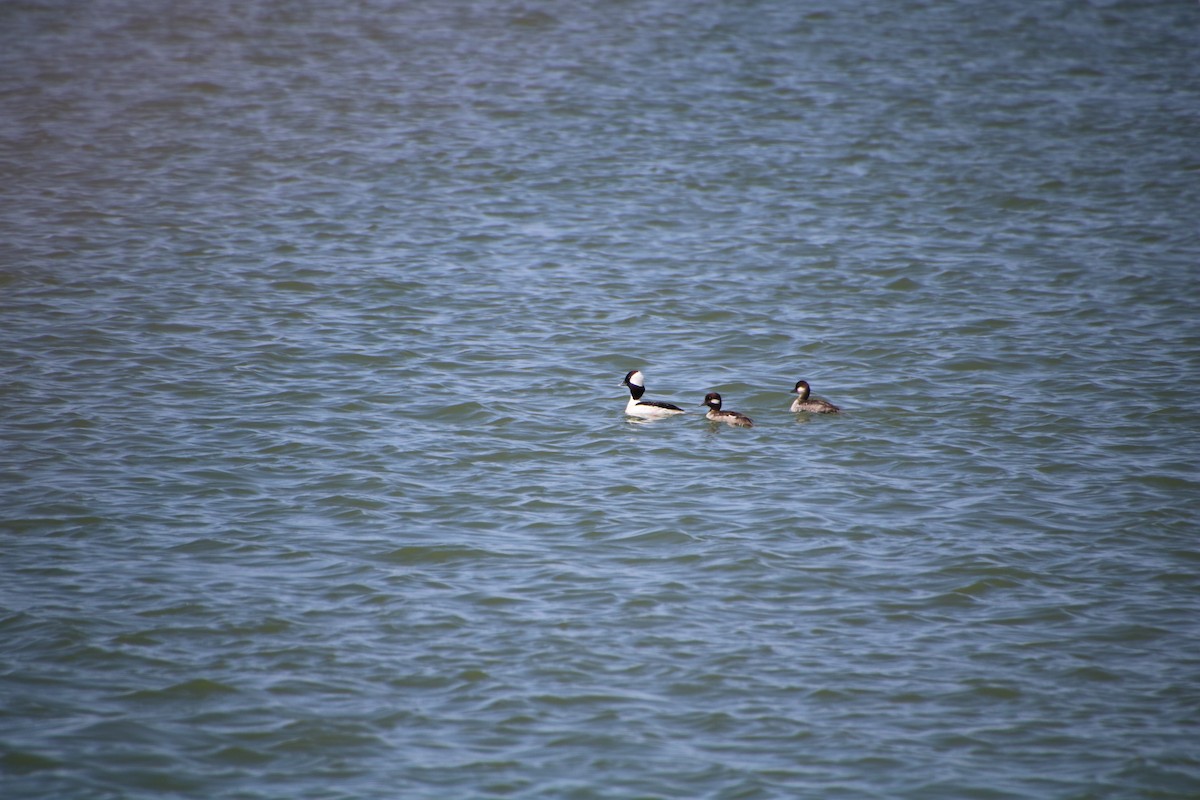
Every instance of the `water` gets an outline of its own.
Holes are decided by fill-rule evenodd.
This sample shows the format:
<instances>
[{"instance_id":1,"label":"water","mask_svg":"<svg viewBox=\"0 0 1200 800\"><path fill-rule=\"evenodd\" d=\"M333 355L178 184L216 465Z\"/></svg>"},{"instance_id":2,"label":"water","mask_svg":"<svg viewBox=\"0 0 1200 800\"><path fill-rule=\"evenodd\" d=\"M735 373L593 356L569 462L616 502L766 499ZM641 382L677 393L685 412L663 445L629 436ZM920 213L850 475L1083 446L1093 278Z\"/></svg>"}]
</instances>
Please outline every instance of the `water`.
<instances>
[{"instance_id":1,"label":"water","mask_svg":"<svg viewBox=\"0 0 1200 800\"><path fill-rule=\"evenodd\" d=\"M1200 5L1190 2L646 2L248 3L32 0L0 6L0 509L0 780L5 798L1100 798L1200 796L1199 513L1200 363ZM644 368L650 393L695 413L647 425L624 420L622 375ZM835 418L789 415L789 389L801 377L847 412ZM758 421L752 430L710 427L698 406L709 390Z\"/></svg>"}]
</instances>

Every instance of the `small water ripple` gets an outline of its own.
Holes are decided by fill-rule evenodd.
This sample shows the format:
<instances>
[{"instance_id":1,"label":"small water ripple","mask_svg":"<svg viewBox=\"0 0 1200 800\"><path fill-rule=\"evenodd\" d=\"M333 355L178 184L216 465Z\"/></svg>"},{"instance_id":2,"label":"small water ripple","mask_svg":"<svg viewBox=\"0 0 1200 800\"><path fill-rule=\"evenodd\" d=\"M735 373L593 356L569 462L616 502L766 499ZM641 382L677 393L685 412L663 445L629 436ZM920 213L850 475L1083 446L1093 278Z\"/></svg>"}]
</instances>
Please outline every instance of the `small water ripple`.
<instances>
[{"instance_id":1,"label":"small water ripple","mask_svg":"<svg viewBox=\"0 0 1200 800\"><path fill-rule=\"evenodd\" d=\"M507 7L504 3L295 7L259 0L150 13L105 1L68 19L48 4L4 10L4 133L0 321L0 517L4 772L10 796L263 798L283 795L580 797L1018 797L1197 794L1200 766L1189 747L1195 714L1197 403L1195 179L1196 12L1189 7L880 4L811 10L768 1L748 15L713 3ZM624 419L621 374L645 369L651 396L680 404L688 415L644 424ZM788 390L800 377L845 410L840 416L790 414ZM713 389L757 422L749 431L707 423L699 400Z\"/></svg>"}]
</instances>

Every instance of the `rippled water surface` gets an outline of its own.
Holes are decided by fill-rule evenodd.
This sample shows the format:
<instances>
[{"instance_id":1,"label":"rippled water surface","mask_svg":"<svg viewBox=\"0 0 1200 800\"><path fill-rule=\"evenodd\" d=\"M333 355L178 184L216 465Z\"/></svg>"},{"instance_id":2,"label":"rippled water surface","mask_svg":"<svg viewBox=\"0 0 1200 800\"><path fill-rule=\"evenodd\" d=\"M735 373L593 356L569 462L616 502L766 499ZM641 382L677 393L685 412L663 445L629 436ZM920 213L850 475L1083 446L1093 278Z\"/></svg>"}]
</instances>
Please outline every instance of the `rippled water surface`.
<instances>
[{"instance_id":1,"label":"rippled water surface","mask_svg":"<svg viewBox=\"0 0 1200 800\"><path fill-rule=\"evenodd\" d=\"M1179 1L525 2L25 0L0 4L0 788L5 798L1192 798L1200 796L1200 224L1200 4ZM644 425L624 418L623 374L644 369L650 397L682 404L690 414ZM792 415L788 391L799 377L845 410L838 416ZM698 406L709 390L758 422L749 430L708 424Z\"/></svg>"}]
</instances>

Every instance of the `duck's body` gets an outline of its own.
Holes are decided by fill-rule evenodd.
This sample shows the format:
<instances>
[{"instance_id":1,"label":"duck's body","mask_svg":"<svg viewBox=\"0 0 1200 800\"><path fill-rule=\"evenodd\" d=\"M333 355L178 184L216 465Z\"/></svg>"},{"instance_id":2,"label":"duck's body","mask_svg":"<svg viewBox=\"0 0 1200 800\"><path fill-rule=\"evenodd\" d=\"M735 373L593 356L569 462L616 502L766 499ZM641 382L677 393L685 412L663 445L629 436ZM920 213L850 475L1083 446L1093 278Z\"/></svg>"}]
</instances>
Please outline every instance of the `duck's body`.
<instances>
[{"instance_id":1,"label":"duck's body","mask_svg":"<svg viewBox=\"0 0 1200 800\"><path fill-rule=\"evenodd\" d=\"M811 389L807 381L801 380L796 383L793 391L797 396L790 406L790 411L795 412L822 413L840 413L840 408L825 400L818 398L810 398Z\"/></svg>"},{"instance_id":2,"label":"duck's body","mask_svg":"<svg viewBox=\"0 0 1200 800\"><path fill-rule=\"evenodd\" d=\"M735 411L721 410L722 400L720 395L716 392L707 394L702 405L708 407L708 411L705 415L707 419L716 422L721 422L735 426L748 428L753 426L753 421L745 415Z\"/></svg>"},{"instance_id":3,"label":"duck's body","mask_svg":"<svg viewBox=\"0 0 1200 800\"><path fill-rule=\"evenodd\" d=\"M644 377L640 370L633 370L626 375L621 385L628 387L631 395L624 412L630 416L646 419L665 417L685 413L684 409L669 403L642 399L645 392Z\"/></svg>"}]
</instances>

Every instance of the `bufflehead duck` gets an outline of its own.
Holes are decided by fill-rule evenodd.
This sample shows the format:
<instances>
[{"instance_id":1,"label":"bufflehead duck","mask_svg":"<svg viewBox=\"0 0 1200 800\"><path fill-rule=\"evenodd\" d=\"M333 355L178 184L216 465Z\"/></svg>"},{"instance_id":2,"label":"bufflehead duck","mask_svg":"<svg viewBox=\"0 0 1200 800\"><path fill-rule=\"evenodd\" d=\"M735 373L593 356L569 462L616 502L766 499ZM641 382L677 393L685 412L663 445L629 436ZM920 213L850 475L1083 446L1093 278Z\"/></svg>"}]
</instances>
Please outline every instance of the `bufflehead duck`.
<instances>
[{"instance_id":1,"label":"bufflehead duck","mask_svg":"<svg viewBox=\"0 0 1200 800\"><path fill-rule=\"evenodd\" d=\"M722 401L720 394L714 392L707 394L702 404L710 409L705 415L708 420L727 423L731 425L743 427L753 427L753 421L745 415L735 411L721 411Z\"/></svg>"},{"instance_id":2,"label":"bufflehead duck","mask_svg":"<svg viewBox=\"0 0 1200 800\"><path fill-rule=\"evenodd\" d=\"M684 409L669 403L641 399L645 391L644 376L640 370L633 370L626 375L621 385L628 387L631 395L624 411L627 415L648 419L685 413Z\"/></svg>"},{"instance_id":3,"label":"bufflehead duck","mask_svg":"<svg viewBox=\"0 0 1200 800\"><path fill-rule=\"evenodd\" d=\"M792 392L797 393L797 398L791 403L790 411L795 412L826 413L840 413L840 408L822 399L816 398L810 399L810 386L805 380L798 380Z\"/></svg>"}]
</instances>

